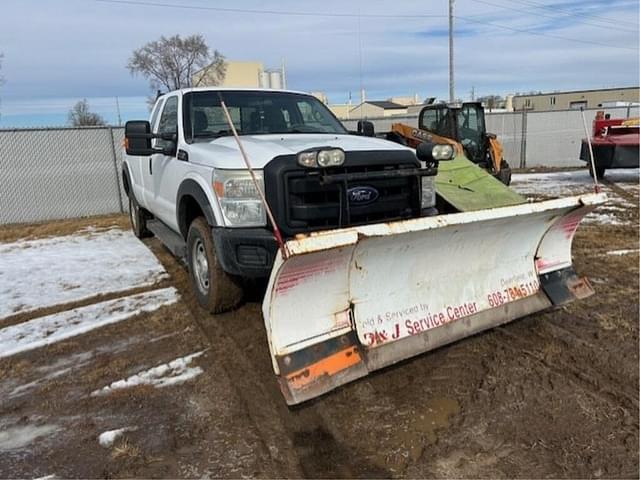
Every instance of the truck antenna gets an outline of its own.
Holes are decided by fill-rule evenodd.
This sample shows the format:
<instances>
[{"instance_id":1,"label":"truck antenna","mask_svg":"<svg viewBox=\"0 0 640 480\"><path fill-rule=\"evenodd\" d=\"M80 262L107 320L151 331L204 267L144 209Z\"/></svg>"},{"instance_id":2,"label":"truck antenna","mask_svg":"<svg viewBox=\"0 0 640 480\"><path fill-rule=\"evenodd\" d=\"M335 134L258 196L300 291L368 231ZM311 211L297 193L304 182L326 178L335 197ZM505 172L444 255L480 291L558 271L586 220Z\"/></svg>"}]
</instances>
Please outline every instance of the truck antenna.
<instances>
[{"instance_id":1,"label":"truck antenna","mask_svg":"<svg viewBox=\"0 0 640 480\"><path fill-rule=\"evenodd\" d=\"M594 183L594 192L599 194L601 190L598 182L593 151L591 140L591 136L588 130L584 112L584 107L580 107L581 114L585 133L589 151L590 159L591 170L593 175L592 176Z\"/></svg>"},{"instance_id":2,"label":"truck antenna","mask_svg":"<svg viewBox=\"0 0 640 480\"><path fill-rule=\"evenodd\" d=\"M265 196L257 180L248 156L243 146L238 134L226 105L220 93L218 93L223 111L227 122L235 139L251 177L255 187L258 192L270 222L273 228L275 237L284 260L285 260L289 257L289 253L273 214L268 204Z\"/></svg>"}]
</instances>

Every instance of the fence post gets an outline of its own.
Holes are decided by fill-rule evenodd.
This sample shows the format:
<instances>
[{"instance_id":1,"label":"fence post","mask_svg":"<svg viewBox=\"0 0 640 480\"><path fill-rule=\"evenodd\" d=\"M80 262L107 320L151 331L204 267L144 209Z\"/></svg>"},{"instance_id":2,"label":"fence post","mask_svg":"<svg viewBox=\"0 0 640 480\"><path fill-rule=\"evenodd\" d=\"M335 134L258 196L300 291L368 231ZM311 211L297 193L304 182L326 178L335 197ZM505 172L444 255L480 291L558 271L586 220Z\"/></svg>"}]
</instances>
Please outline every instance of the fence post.
<instances>
[{"instance_id":1,"label":"fence post","mask_svg":"<svg viewBox=\"0 0 640 480\"><path fill-rule=\"evenodd\" d=\"M520 163L519 168L523 169L526 168L526 148L527 126L527 111L523 108L522 113L522 117L521 140Z\"/></svg>"},{"instance_id":2,"label":"fence post","mask_svg":"<svg viewBox=\"0 0 640 480\"><path fill-rule=\"evenodd\" d=\"M120 179L117 162L117 156L115 148L115 143L113 135L113 129L110 124L108 127L108 132L111 144L112 156L114 168L116 185L117 186L118 198L121 213L124 213L124 208L122 200L122 193L120 183Z\"/></svg>"}]
</instances>

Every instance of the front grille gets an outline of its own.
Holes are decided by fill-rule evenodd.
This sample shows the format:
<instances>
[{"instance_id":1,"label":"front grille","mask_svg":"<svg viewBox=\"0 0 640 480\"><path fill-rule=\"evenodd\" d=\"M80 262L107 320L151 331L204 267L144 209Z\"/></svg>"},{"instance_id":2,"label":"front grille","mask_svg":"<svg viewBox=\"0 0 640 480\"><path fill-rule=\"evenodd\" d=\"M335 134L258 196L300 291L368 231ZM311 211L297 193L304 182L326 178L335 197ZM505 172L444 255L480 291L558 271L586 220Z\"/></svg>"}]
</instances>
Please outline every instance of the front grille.
<instances>
[{"instance_id":1,"label":"front grille","mask_svg":"<svg viewBox=\"0 0 640 480\"><path fill-rule=\"evenodd\" d=\"M285 194L287 214L286 223L291 230L302 231L333 228L409 218L415 215L415 208L419 205L418 183L417 177L406 177L353 180L349 182L323 183L320 175L310 175L308 171L297 171L284 173ZM360 205L349 203L346 193L351 187L372 187L379 193L378 199L368 204ZM326 173L331 175L352 174L396 170L404 166L366 166L331 169ZM409 165L404 167L413 168Z\"/></svg>"},{"instance_id":2,"label":"front grille","mask_svg":"<svg viewBox=\"0 0 640 480\"><path fill-rule=\"evenodd\" d=\"M345 166L320 170L308 169L298 166L295 155L286 155L275 158L264 167L265 192L279 228L287 238L297 234L320 230L414 218L420 215L420 177L425 173L417 173L420 165L412 151L405 150L346 152ZM346 191L356 187L371 187L379 193L376 200L366 204L348 203ZM435 175L435 170L429 174Z\"/></svg>"}]
</instances>

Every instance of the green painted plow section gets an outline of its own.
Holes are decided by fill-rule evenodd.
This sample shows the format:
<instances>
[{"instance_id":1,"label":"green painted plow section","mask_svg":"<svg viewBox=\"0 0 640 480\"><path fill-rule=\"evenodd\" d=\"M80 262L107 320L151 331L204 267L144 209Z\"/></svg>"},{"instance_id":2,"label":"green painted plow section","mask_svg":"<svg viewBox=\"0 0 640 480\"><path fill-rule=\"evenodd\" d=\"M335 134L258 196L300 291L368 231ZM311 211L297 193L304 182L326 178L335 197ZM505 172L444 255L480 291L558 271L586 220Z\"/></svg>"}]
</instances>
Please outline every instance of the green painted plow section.
<instances>
[{"instance_id":1,"label":"green painted plow section","mask_svg":"<svg viewBox=\"0 0 640 480\"><path fill-rule=\"evenodd\" d=\"M436 184L437 194L459 211L463 212L516 205L526 203L526 199L496 179L490 174L470 161L462 155L458 155L454 160L439 162Z\"/></svg>"}]
</instances>

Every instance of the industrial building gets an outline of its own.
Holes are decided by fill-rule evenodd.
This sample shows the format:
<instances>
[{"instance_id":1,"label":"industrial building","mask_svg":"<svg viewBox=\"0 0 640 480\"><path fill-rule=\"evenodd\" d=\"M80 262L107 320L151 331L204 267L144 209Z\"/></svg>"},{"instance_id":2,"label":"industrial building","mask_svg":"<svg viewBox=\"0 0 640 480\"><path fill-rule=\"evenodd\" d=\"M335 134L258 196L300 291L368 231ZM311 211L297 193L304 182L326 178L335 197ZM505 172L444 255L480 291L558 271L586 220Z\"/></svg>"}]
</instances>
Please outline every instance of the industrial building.
<instances>
[{"instance_id":1,"label":"industrial building","mask_svg":"<svg viewBox=\"0 0 640 480\"><path fill-rule=\"evenodd\" d=\"M407 115L407 106L390 101L380 101L366 100L350 110L350 118L370 118L391 116L398 115Z\"/></svg>"},{"instance_id":2,"label":"industrial building","mask_svg":"<svg viewBox=\"0 0 640 480\"><path fill-rule=\"evenodd\" d=\"M520 95L513 95L513 110L526 110L547 111L615 106L618 104L636 104L640 102L640 87L625 87L621 88L615 88L599 89L544 93Z\"/></svg>"},{"instance_id":3,"label":"industrial building","mask_svg":"<svg viewBox=\"0 0 640 480\"><path fill-rule=\"evenodd\" d=\"M263 62L247 61L225 61L226 70L224 80L219 86L225 87L248 88L266 88L279 89L286 88L286 76L284 62L280 68L265 69ZM207 86L215 86L215 81L207 77L205 69L196 72L193 76L193 84L204 87Z\"/></svg>"}]
</instances>

